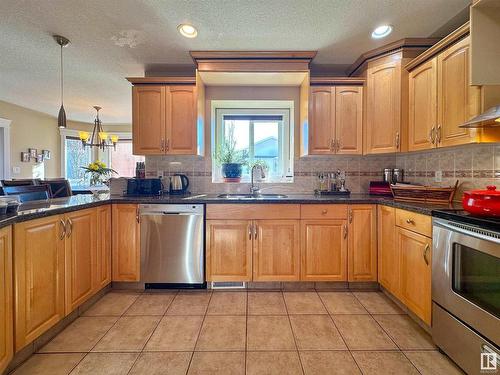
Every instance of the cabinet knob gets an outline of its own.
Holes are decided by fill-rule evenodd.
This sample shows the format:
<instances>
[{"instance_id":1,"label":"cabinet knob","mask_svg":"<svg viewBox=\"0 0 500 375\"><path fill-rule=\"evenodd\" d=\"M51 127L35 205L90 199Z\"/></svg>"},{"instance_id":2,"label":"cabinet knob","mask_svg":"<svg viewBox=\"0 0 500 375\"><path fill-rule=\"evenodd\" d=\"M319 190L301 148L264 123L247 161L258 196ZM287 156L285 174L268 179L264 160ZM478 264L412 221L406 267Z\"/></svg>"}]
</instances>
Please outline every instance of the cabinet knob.
<instances>
[{"instance_id":1,"label":"cabinet knob","mask_svg":"<svg viewBox=\"0 0 500 375\"><path fill-rule=\"evenodd\" d=\"M325 215L329 212L328 211L327 209L323 209L322 212L323 215Z\"/></svg>"},{"instance_id":2,"label":"cabinet knob","mask_svg":"<svg viewBox=\"0 0 500 375\"><path fill-rule=\"evenodd\" d=\"M415 223L413 219L409 218L407 220L406 218L406 223L409 224L410 224L414 225Z\"/></svg>"}]
</instances>

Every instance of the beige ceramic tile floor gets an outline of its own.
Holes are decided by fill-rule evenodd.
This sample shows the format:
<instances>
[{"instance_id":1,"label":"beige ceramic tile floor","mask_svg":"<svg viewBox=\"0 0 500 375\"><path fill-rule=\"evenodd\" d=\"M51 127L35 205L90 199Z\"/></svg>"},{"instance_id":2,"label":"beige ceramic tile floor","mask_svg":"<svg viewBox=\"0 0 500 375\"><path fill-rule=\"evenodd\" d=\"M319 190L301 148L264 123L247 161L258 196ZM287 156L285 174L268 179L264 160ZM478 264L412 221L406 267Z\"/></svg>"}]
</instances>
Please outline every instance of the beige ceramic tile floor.
<instances>
[{"instance_id":1,"label":"beige ceramic tile floor","mask_svg":"<svg viewBox=\"0 0 500 375\"><path fill-rule=\"evenodd\" d=\"M156 292L154 293L110 292L14 372L17 375L98 374L168 375L195 374L262 375L304 374L309 375L332 374L458 374L462 373L448 359L437 351L429 335L416 324L383 294L376 292L231 292Z\"/></svg>"}]
</instances>

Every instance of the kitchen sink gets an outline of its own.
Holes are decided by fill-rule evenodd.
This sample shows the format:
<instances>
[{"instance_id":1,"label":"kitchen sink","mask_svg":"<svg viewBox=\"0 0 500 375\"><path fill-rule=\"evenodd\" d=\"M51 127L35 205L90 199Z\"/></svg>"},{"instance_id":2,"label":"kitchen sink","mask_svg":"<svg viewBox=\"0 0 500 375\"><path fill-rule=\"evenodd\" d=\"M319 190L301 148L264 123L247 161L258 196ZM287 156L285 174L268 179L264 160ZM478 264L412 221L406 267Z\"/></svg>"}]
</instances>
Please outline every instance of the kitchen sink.
<instances>
[{"instance_id":1,"label":"kitchen sink","mask_svg":"<svg viewBox=\"0 0 500 375\"><path fill-rule=\"evenodd\" d=\"M279 194L221 194L217 196L217 198L228 199L280 199L287 198L287 195Z\"/></svg>"}]
</instances>

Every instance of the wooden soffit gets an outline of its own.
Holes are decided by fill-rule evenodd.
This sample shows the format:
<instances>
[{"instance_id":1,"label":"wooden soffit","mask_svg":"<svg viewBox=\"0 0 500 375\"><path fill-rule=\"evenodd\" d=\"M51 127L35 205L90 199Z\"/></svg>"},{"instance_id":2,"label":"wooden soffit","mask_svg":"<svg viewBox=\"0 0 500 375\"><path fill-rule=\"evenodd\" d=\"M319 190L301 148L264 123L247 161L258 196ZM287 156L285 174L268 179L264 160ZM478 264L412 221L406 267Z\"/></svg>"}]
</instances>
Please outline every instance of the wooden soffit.
<instances>
[{"instance_id":1,"label":"wooden soffit","mask_svg":"<svg viewBox=\"0 0 500 375\"><path fill-rule=\"evenodd\" d=\"M435 44L441 39L438 38L404 38L364 53L347 69L347 75L350 76L362 70L369 60L387 55L402 50L419 50L423 51L429 48Z\"/></svg>"},{"instance_id":2,"label":"wooden soffit","mask_svg":"<svg viewBox=\"0 0 500 375\"><path fill-rule=\"evenodd\" d=\"M445 37L411 61L404 67L409 71L431 58L451 45L455 43L468 35L470 31L470 23L466 21L466 23Z\"/></svg>"},{"instance_id":3,"label":"wooden soffit","mask_svg":"<svg viewBox=\"0 0 500 375\"><path fill-rule=\"evenodd\" d=\"M309 64L316 55L317 51L190 51L190 54L199 72L300 72L309 71Z\"/></svg>"},{"instance_id":4,"label":"wooden soffit","mask_svg":"<svg viewBox=\"0 0 500 375\"><path fill-rule=\"evenodd\" d=\"M319 76L310 76L310 85L320 85L339 86L344 85L348 86L349 85L364 85L365 79L361 77L341 77Z\"/></svg>"},{"instance_id":5,"label":"wooden soffit","mask_svg":"<svg viewBox=\"0 0 500 375\"><path fill-rule=\"evenodd\" d=\"M129 77L125 78L131 83L135 85L136 84L167 84L174 85L191 84L191 85L196 83L196 76L159 76L157 77Z\"/></svg>"}]
</instances>

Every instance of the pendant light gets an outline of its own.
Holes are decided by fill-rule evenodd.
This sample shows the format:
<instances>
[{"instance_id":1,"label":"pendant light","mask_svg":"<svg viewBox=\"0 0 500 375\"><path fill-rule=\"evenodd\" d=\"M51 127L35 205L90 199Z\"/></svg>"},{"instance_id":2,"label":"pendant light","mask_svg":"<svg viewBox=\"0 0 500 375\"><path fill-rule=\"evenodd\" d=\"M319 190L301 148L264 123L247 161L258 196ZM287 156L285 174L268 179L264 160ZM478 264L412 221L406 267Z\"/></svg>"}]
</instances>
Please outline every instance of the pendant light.
<instances>
[{"instance_id":1,"label":"pendant light","mask_svg":"<svg viewBox=\"0 0 500 375\"><path fill-rule=\"evenodd\" d=\"M61 75L61 105L58 116L58 128L66 128L66 115L63 104L64 91L63 90L63 47L65 47L71 42L66 38L59 35L54 35L53 37L60 46L60 55L61 71L60 69Z\"/></svg>"},{"instance_id":2,"label":"pendant light","mask_svg":"<svg viewBox=\"0 0 500 375\"><path fill-rule=\"evenodd\" d=\"M96 110L96 117L94 121L94 126L92 134L86 131L79 131L79 137L82 142L83 147L95 147L100 149L104 151L106 147L113 147L116 151L116 145L118 141L119 137L117 135L113 135L109 136L107 132L104 131L102 127L102 123L99 117L100 106L96 106L92 107Z\"/></svg>"}]
</instances>

